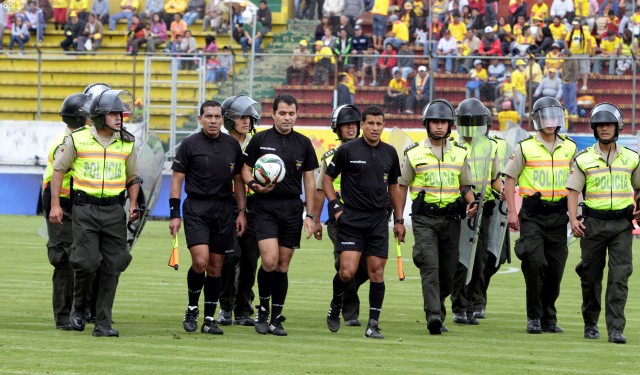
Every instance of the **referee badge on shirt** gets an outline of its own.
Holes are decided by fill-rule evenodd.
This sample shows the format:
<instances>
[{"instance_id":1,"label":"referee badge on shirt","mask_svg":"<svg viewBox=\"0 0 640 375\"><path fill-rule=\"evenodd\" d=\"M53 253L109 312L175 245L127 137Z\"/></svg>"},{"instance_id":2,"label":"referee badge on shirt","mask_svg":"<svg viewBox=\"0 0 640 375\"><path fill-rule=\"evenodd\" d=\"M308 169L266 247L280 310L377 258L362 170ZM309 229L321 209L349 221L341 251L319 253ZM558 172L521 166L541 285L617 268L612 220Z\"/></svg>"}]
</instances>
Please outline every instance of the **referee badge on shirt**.
<instances>
[{"instance_id":1,"label":"referee badge on shirt","mask_svg":"<svg viewBox=\"0 0 640 375\"><path fill-rule=\"evenodd\" d=\"M234 162L230 162L230 173L233 173L234 171L235 164Z\"/></svg>"},{"instance_id":2,"label":"referee badge on shirt","mask_svg":"<svg viewBox=\"0 0 640 375\"><path fill-rule=\"evenodd\" d=\"M384 173L383 176L383 182L386 184L388 180L388 173Z\"/></svg>"},{"instance_id":3,"label":"referee badge on shirt","mask_svg":"<svg viewBox=\"0 0 640 375\"><path fill-rule=\"evenodd\" d=\"M296 160L295 164L296 166L296 170L299 171L301 170L302 166L303 160Z\"/></svg>"}]
</instances>

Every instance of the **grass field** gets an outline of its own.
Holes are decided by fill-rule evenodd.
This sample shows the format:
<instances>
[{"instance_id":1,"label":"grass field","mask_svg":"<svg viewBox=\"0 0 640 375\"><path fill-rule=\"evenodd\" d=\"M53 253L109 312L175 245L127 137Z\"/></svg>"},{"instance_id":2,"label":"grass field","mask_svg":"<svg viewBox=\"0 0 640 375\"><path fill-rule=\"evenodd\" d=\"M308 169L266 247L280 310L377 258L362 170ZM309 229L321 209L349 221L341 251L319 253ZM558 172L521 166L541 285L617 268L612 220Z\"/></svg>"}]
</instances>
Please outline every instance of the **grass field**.
<instances>
[{"instance_id":1,"label":"grass field","mask_svg":"<svg viewBox=\"0 0 640 375\"><path fill-rule=\"evenodd\" d=\"M226 326L224 336L209 336L198 333L188 334L183 331L181 322L186 303L186 275L190 262L187 249L182 247L180 270L175 271L167 266L171 243L166 222L149 222L134 252L134 258L128 270L122 274L114 308L115 328L120 330L121 338L93 338L90 324L84 332L64 332L55 330L51 308L51 267L47 260L44 240L36 234L42 217L0 216L0 282L0 374L71 373L85 374L120 373L158 374L171 373L299 373L368 374L375 373L494 374L550 373L593 374L638 374L640 365L640 309L638 277L632 275L626 312L628 321L625 333L630 344L616 345L607 343L603 311L599 327L603 336L600 340L588 341L582 338L581 299L579 284L574 268L579 259L578 242L571 247L558 306L559 325L566 330L563 334L526 335L524 282L517 261L502 268L491 284L487 317L479 326L460 326L452 324L450 314L445 323L451 332L440 336L429 336L426 330L418 272L410 260L411 235L404 247L406 281L398 282L394 256L387 266L386 295L380 323L385 340L363 339L363 328L344 327L335 335L326 329L325 316L331 294L331 281L334 271L329 239L304 241L293 259L289 275L290 285L284 313L289 337L261 336L251 327ZM362 317L367 318L368 285L364 285L360 295L365 302Z\"/></svg>"}]
</instances>

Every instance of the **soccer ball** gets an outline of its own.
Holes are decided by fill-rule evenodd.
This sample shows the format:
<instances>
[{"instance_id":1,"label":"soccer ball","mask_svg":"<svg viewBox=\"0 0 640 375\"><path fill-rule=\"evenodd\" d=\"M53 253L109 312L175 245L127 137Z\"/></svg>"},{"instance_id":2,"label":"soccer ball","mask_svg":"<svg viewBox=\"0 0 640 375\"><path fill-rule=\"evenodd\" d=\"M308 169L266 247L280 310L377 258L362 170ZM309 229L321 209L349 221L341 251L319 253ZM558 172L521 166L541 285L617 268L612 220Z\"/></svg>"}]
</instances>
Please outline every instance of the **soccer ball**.
<instances>
[{"instance_id":1,"label":"soccer ball","mask_svg":"<svg viewBox=\"0 0 640 375\"><path fill-rule=\"evenodd\" d=\"M285 170L285 165L282 159L278 156L274 154L265 154L256 161L253 173L255 179L263 185L271 185L280 182L284 179L286 171Z\"/></svg>"}]
</instances>

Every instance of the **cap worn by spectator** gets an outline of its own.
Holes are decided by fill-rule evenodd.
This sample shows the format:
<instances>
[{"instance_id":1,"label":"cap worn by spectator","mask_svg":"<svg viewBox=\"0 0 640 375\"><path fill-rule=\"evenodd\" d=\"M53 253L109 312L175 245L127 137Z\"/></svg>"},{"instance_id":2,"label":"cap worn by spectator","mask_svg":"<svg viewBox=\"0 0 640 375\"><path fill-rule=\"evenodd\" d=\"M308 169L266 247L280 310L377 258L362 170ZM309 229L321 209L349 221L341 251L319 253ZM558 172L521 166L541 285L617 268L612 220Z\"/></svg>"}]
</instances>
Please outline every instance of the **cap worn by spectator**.
<instances>
[{"instance_id":1,"label":"cap worn by spectator","mask_svg":"<svg viewBox=\"0 0 640 375\"><path fill-rule=\"evenodd\" d=\"M392 23L397 20L398 20L398 16L394 14L389 17L389 21Z\"/></svg>"},{"instance_id":2,"label":"cap worn by spectator","mask_svg":"<svg viewBox=\"0 0 640 375\"><path fill-rule=\"evenodd\" d=\"M426 66L423 65L418 68L418 72L426 72L427 70Z\"/></svg>"},{"instance_id":3,"label":"cap worn by spectator","mask_svg":"<svg viewBox=\"0 0 640 375\"><path fill-rule=\"evenodd\" d=\"M450 31L451 30L447 29L444 31L444 35L450 35Z\"/></svg>"},{"instance_id":4,"label":"cap worn by spectator","mask_svg":"<svg viewBox=\"0 0 640 375\"><path fill-rule=\"evenodd\" d=\"M299 45L305 46L305 48L308 44L308 43L305 39L301 39L303 40L300 40Z\"/></svg>"},{"instance_id":5,"label":"cap worn by spectator","mask_svg":"<svg viewBox=\"0 0 640 375\"><path fill-rule=\"evenodd\" d=\"M560 47L558 43L553 43L551 47L553 49L560 49Z\"/></svg>"},{"instance_id":6,"label":"cap worn by spectator","mask_svg":"<svg viewBox=\"0 0 640 375\"><path fill-rule=\"evenodd\" d=\"M319 40L315 42L314 45L317 46L322 46L325 44L321 41Z\"/></svg>"},{"instance_id":7,"label":"cap worn by spectator","mask_svg":"<svg viewBox=\"0 0 640 375\"><path fill-rule=\"evenodd\" d=\"M574 18L572 22L572 25L579 25L580 23L580 19L578 18Z\"/></svg>"},{"instance_id":8,"label":"cap worn by spectator","mask_svg":"<svg viewBox=\"0 0 640 375\"><path fill-rule=\"evenodd\" d=\"M355 30L362 30L361 24L360 26L359 24L355 26L354 29Z\"/></svg>"},{"instance_id":9,"label":"cap worn by spectator","mask_svg":"<svg viewBox=\"0 0 640 375\"><path fill-rule=\"evenodd\" d=\"M486 34L493 33L494 31L492 27L490 26L486 26L484 30L485 35Z\"/></svg>"},{"instance_id":10,"label":"cap worn by spectator","mask_svg":"<svg viewBox=\"0 0 640 375\"><path fill-rule=\"evenodd\" d=\"M409 2L405 2L404 5L404 9L408 10L412 10L414 5Z\"/></svg>"},{"instance_id":11,"label":"cap worn by spectator","mask_svg":"<svg viewBox=\"0 0 640 375\"><path fill-rule=\"evenodd\" d=\"M505 77L506 77L510 78L512 74L509 70L508 72L505 73Z\"/></svg>"},{"instance_id":12,"label":"cap worn by spectator","mask_svg":"<svg viewBox=\"0 0 640 375\"><path fill-rule=\"evenodd\" d=\"M473 65L475 66L480 64L481 65L482 65L482 61L480 59L476 59L475 61L474 59Z\"/></svg>"},{"instance_id":13,"label":"cap worn by spectator","mask_svg":"<svg viewBox=\"0 0 640 375\"><path fill-rule=\"evenodd\" d=\"M72 11L69 16L72 17L77 17L77 13L76 11Z\"/></svg>"},{"instance_id":14,"label":"cap worn by spectator","mask_svg":"<svg viewBox=\"0 0 640 375\"><path fill-rule=\"evenodd\" d=\"M548 72L551 73L556 73L556 69L554 68L549 68Z\"/></svg>"},{"instance_id":15,"label":"cap worn by spectator","mask_svg":"<svg viewBox=\"0 0 640 375\"><path fill-rule=\"evenodd\" d=\"M525 65L526 65L525 61L522 59L518 59L516 62L516 66Z\"/></svg>"}]
</instances>

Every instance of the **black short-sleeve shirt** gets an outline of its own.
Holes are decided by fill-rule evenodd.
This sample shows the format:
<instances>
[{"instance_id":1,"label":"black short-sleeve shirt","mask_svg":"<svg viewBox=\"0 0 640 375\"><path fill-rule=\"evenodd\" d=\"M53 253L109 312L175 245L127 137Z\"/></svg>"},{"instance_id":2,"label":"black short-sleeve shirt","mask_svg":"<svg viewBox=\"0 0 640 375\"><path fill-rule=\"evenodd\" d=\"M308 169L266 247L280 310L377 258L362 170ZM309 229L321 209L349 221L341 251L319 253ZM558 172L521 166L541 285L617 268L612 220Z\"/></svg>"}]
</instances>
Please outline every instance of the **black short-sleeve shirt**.
<instances>
[{"instance_id":1,"label":"black short-sleeve shirt","mask_svg":"<svg viewBox=\"0 0 640 375\"><path fill-rule=\"evenodd\" d=\"M287 134L282 134L273 127L272 128L258 133L251 139L245 151L245 164L252 168L254 167L257 160L260 156L267 154L274 154L279 156L284 162L286 169L285 177L281 182L277 183L275 188L271 192L264 194L259 194L259 198L286 198L299 197L302 193L302 179L304 172L313 170L319 167L318 161L312 144L309 138L293 130Z\"/></svg>"},{"instance_id":2,"label":"black short-sleeve shirt","mask_svg":"<svg viewBox=\"0 0 640 375\"><path fill-rule=\"evenodd\" d=\"M185 174L185 192L189 195L213 199L231 199L233 195L232 181L235 175L240 174L243 163L243 155L238 141L226 134L222 133L216 138L212 138L206 135L201 131L184 139L178 149L171 170Z\"/></svg>"},{"instance_id":3,"label":"black short-sleeve shirt","mask_svg":"<svg viewBox=\"0 0 640 375\"><path fill-rule=\"evenodd\" d=\"M363 138L358 138L342 145L337 151L326 171L327 175L333 178L341 175L341 193L345 206L361 210L377 210L385 207L388 202L388 185L397 184L400 173L400 164L396 150L391 146L383 142L374 147L367 144Z\"/></svg>"}]
</instances>

